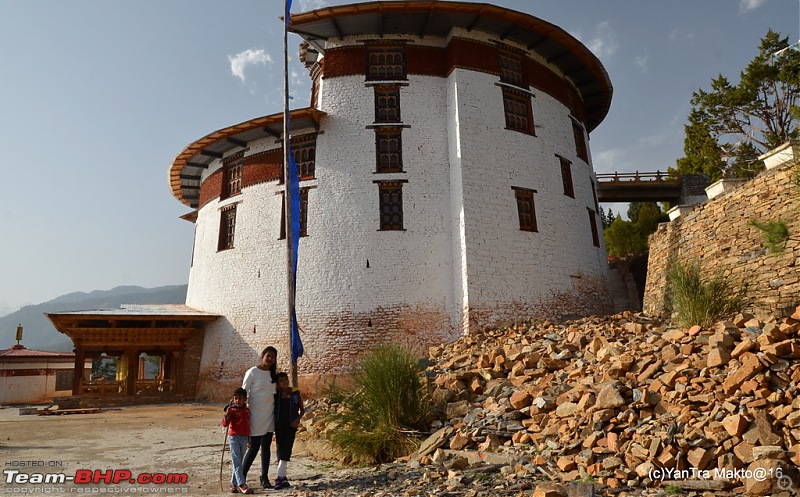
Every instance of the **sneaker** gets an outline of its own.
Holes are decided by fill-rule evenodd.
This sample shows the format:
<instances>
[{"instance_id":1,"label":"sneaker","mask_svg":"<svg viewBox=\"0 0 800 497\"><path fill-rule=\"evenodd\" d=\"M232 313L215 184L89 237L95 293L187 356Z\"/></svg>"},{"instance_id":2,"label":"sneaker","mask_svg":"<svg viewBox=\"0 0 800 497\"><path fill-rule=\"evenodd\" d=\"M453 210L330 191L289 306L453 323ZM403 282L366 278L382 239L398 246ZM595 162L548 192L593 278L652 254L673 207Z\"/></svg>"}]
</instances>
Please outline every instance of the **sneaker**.
<instances>
[{"instance_id":1,"label":"sneaker","mask_svg":"<svg viewBox=\"0 0 800 497\"><path fill-rule=\"evenodd\" d=\"M239 491L244 494L253 494L254 492L255 491L250 488L249 488L247 484L244 484L239 486Z\"/></svg>"},{"instance_id":2,"label":"sneaker","mask_svg":"<svg viewBox=\"0 0 800 497\"><path fill-rule=\"evenodd\" d=\"M230 484L230 493L235 493L233 494L239 493L239 489L234 484Z\"/></svg>"},{"instance_id":3,"label":"sneaker","mask_svg":"<svg viewBox=\"0 0 800 497\"><path fill-rule=\"evenodd\" d=\"M275 487L273 487L277 490L284 488L290 487L291 486L287 478L283 477L278 477L276 480Z\"/></svg>"},{"instance_id":4,"label":"sneaker","mask_svg":"<svg viewBox=\"0 0 800 497\"><path fill-rule=\"evenodd\" d=\"M261 478L260 476L260 482L262 486L264 489L268 489L273 488L271 483L268 477L266 477L262 476Z\"/></svg>"}]
</instances>

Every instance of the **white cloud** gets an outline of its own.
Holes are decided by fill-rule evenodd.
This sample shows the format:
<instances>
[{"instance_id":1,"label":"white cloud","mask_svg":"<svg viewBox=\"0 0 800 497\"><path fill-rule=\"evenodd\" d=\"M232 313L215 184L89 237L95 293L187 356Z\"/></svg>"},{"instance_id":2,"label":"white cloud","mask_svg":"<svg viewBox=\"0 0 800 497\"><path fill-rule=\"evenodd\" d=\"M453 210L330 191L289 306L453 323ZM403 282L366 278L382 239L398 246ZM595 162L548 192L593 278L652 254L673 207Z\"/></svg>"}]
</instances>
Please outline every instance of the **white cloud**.
<instances>
[{"instance_id":1,"label":"white cloud","mask_svg":"<svg viewBox=\"0 0 800 497\"><path fill-rule=\"evenodd\" d=\"M299 12L304 12L321 8L325 7L329 5L326 0L298 0Z\"/></svg>"},{"instance_id":2,"label":"white cloud","mask_svg":"<svg viewBox=\"0 0 800 497\"><path fill-rule=\"evenodd\" d=\"M741 12L746 12L757 9L761 6L766 3L766 0L740 0L739 7Z\"/></svg>"},{"instance_id":3,"label":"white cloud","mask_svg":"<svg viewBox=\"0 0 800 497\"><path fill-rule=\"evenodd\" d=\"M635 57L634 61L640 68L642 73L646 72L648 68L649 53L645 50L645 55Z\"/></svg>"},{"instance_id":4,"label":"white cloud","mask_svg":"<svg viewBox=\"0 0 800 497\"><path fill-rule=\"evenodd\" d=\"M272 62L271 56L262 49L256 50L248 49L233 56L228 56L230 62L232 74L240 79L244 83L246 79L245 76L245 69L250 66L257 65L264 65L268 62Z\"/></svg>"},{"instance_id":5,"label":"white cloud","mask_svg":"<svg viewBox=\"0 0 800 497\"><path fill-rule=\"evenodd\" d=\"M679 27L673 29L670 33L669 38L671 42L679 41L692 41L696 37L696 33L686 33Z\"/></svg>"},{"instance_id":6,"label":"white cloud","mask_svg":"<svg viewBox=\"0 0 800 497\"><path fill-rule=\"evenodd\" d=\"M609 21L602 21L595 28L596 34L593 38L584 42L591 51L599 58L608 57L614 54L618 48L618 44L616 38L616 33L611 27Z\"/></svg>"}]
</instances>

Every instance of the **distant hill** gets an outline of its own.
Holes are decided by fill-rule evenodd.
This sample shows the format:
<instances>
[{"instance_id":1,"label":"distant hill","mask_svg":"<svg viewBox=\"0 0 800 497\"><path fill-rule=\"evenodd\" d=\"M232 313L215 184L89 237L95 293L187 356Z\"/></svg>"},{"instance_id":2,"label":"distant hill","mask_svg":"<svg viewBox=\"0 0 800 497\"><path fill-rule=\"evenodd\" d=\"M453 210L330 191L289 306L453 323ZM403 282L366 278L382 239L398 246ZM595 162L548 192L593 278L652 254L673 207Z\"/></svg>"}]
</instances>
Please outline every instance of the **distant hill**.
<instances>
[{"instance_id":1,"label":"distant hill","mask_svg":"<svg viewBox=\"0 0 800 497\"><path fill-rule=\"evenodd\" d=\"M17 325L21 323L24 329L22 345L30 349L61 351L72 351L73 345L68 337L58 332L44 313L68 311L86 311L118 308L124 304L184 304L186 299L187 285L172 285L153 288L146 288L135 286L121 286L108 290L101 290L89 292L75 292L60 296L44 303L26 306L13 313L0 318L0 349L5 349L16 343L14 339Z\"/></svg>"}]
</instances>

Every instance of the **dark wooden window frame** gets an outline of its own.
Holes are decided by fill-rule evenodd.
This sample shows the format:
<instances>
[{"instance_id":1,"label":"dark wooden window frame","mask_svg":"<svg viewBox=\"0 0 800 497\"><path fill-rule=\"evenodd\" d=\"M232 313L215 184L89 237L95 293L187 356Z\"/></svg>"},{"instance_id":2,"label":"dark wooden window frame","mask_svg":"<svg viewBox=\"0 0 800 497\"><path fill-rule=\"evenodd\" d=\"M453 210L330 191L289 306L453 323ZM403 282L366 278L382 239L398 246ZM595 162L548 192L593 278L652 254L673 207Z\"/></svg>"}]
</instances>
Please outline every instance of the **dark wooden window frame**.
<instances>
[{"instance_id":1,"label":"dark wooden window frame","mask_svg":"<svg viewBox=\"0 0 800 497\"><path fill-rule=\"evenodd\" d=\"M523 88L525 87L524 66L522 56L517 54L511 53L501 50L498 54L498 62L500 70L500 78L501 82L511 84Z\"/></svg>"},{"instance_id":2,"label":"dark wooden window frame","mask_svg":"<svg viewBox=\"0 0 800 497\"><path fill-rule=\"evenodd\" d=\"M222 185L223 191L220 199L224 199L241 193L242 185L242 178L244 166L244 160L237 160L224 164L223 169L223 183Z\"/></svg>"},{"instance_id":3,"label":"dark wooden window frame","mask_svg":"<svg viewBox=\"0 0 800 497\"><path fill-rule=\"evenodd\" d=\"M572 123L576 152L576 155L585 162L587 163L589 162L588 155L588 150L583 126L582 126L573 120Z\"/></svg>"},{"instance_id":4,"label":"dark wooden window frame","mask_svg":"<svg viewBox=\"0 0 800 497\"><path fill-rule=\"evenodd\" d=\"M367 45L366 52L366 77L367 81L398 81L407 79L407 69L405 44L390 45L386 44L377 44L375 45Z\"/></svg>"},{"instance_id":5,"label":"dark wooden window frame","mask_svg":"<svg viewBox=\"0 0 800 497\"><path fill-rule=\"evenodd\" d=\"M401 123L400 94L399 85L380 85L374 87L375 101L375 123Z\"/></svg>"},{"instance_id":6,"label":"dark wooden window frame","mask_svg":"<svg viewBox=\"0 0 800 497\"><path fill-rule=\"evenodd\" d=\"M531 96L528 92L507 86L501 85L506 126L506 129L516 131L535 136Z\"/></svg>"},{"instance_id":7,"label":"dark wooden window frame","mask_svg":"<svg viewBox=\"0 0 800 497\"><path fill-rule=\"evenodd\" d=\"M402 137L402 128L398 127L388 127L386 128L375 128L376 138L376 173L382 173L403 172Z\"/></svg>"},{"instance_id":8,"label":"dark wooden window frame","mask_svg":"<svg viewBox=\"0 0 800 497\"><path fill-rule=\"evenodd\" d=\"M218 251L229 250L234 248L235 238L236 212L237 208L237 204L235 203L223 207L220 211L220 227L219 234Z\"/></svg>"},{"instance_id":9,"label":"dark wooden window frame","mask_svg":"<svg viewBox=\"0 0 800 497\"><path fill-rule=\"evenodd\" d=\"M374 182L378 185L379 197L379 227L378 231L405 231L403 220L403 210L402 189L403 185L408 180L381 180Z\"/></svg>"},{"instance_id":10,"label":"dark wooden window frame","mask_svg":"<svg viewBox=\"0 0 800 497\"><path fill-rule=\"evenodd\" d=\"M308 197L308 191L314 187L305 187L300 189L300 238L308 236L307 229ZM285 192L280 192L281 200L281 209L280 232L279 239L286 239L286 222L285 199Z\"/></svg>"},{"instance_id":11,"label":"dark wooden window frame","mask_svg":"<svg viewBox=\"0 0 800 497\"><path fill-rule=\"evenodd\" d=\"M518 187L512 187L516 198L519 221L519 227L520 231L538 232L535 208L534 196L536 190Z\"/></svg>"},{"instance_id":12,"label":"dark wooden window frame","mask_svg":"<svg viewBox=\"0 0 800 497\"><path fill-rule=\"evenodd\" d=\"M315 179L316 134L314 133L291 138L291 149L298 168L299 178L301 181Z\"/></svg>"},{"instance_id":13,"label":"dark wooden window frame","mask_svg":"<svg viewBox=\"0 0 800 497\"><path fill-rule=\"evenodd\" d=\"M587 207L589 218L590 224L593 243L594 247L600 247L598 228L596 217L596 213L592 208Z\"/></svg>"},{"instance_id":14,"label":"dark wooden window frame","mask_svg":"<svg viewBox=\"0 0 800 497\"><path fill-rule=\"evenodd\" d=\"M564 195L575 198L574 188L572 176L571 171L571 162L567 159L561 156L556 154L556 157L559 159L561 172L562 182L564 193Z\"/></svg>"}]
</instances>

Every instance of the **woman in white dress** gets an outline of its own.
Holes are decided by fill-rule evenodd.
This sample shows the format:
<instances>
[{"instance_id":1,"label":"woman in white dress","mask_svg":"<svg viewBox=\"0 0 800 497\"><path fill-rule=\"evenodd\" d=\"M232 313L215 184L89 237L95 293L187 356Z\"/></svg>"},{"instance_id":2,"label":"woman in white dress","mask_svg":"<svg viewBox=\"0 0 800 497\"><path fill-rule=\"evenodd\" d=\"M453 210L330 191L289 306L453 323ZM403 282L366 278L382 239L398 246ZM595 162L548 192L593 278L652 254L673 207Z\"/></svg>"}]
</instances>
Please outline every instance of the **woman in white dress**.
<instances>
[{"instance_id":1,"label":"woman in white dress","mask_svg":"<svg viewBox=\"0 0 800 497\"><path fill-rule=\"evenodd\" d=\"M268 477L270 458L270 449L274 432L274 399L276 391L276 379L277 371L276 367L277 351L274 347L268 346L261 352L261 362L256 366L249 369L245 374L242 386L248 392L248 404L251 412L250 421L250 444L243 461L243 475L246 481L247 474L259 451L261 448L261 484L264 488L271 487Z\"/></svg>"}]
</instances>

